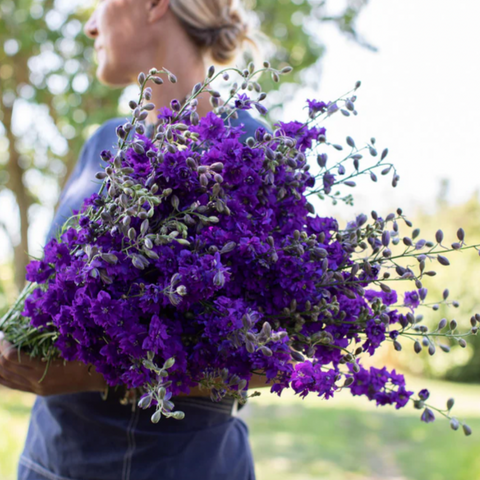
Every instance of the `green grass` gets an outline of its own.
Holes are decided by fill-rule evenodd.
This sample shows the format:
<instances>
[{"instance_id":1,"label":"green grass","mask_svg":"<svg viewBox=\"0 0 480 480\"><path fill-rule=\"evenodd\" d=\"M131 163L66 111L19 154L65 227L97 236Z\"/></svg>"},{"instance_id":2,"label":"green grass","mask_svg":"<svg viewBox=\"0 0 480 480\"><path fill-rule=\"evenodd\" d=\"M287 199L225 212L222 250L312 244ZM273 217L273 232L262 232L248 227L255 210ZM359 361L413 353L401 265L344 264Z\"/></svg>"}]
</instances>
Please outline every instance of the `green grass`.
<instances>
[{"instance_id":1,"label":"green grass","mask_svg":"<svg viewBox=\"0 0 480 480\"><path fill-rule=\"evenodd\" d=\"M27 431L30 410L34 400L33 395L29 395L16 392L0 387L0 480L14 480L16 477L16 469L18 458L22 450Z\"/></svg>"},{"instance_id":2,"label":"green grass","mask_svg":"<svg viewBox=\"0 0 480 480\"><path fill-rule=\"evenodd\" d=\"M420 412L410 406L398 411L391 407L378 408L367 401L342 394L333 402L310 397L303 401L286 393L280 399L265 392L262 396L251 400L241 414L249 426L258 480L480 480L480 387L412 379L408 382L411 389L416 391L424 386L433 392L429 403L440 408L450 395L456 398L454 413L473 428L473 434L467 438L461 430L452 432L446 420L439 416L433 424L425 424L419 421ZM0 388L0 480L14 480L17 460L20 454L28 425L28 416L33 397Z\"/></svg>"}]
</instances>

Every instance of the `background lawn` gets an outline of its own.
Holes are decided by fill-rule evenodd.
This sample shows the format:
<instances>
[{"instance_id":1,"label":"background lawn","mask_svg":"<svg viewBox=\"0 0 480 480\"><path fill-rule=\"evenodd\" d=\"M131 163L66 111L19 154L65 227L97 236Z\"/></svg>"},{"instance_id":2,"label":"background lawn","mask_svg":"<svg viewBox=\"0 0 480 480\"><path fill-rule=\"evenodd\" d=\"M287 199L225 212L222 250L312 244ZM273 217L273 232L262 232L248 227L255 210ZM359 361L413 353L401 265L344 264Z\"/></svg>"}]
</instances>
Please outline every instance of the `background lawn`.
<instances>
[{"instance_id":1,"label":"background lawn","mask_svg":"<svg viewBox=\"0 0 480 480\"><path fill-rule=\"evenodd\" d=\"M421 412L410 406L398 411L391 407L378 408L361 398L353 398L345 391L333 402L310 397L303 401L286 393L280 399L265 392L262 396L251 400L241 413L242 418L249 424L258 480L456 480L480 480L480 386L467 385L416 379L408 379L409 388L415 391L423 387L429 388L431 392L430 404L442 409L447 398L454 396L456 403L453 412L473 429L471 437L465 437L462 430L453 432L444 418L439 415L433 424L425 424L418 420ZM14 480L17 460L26 434L29 411L33 401L32 396L0 389L0 480Z\"/></svg>"}]
</instances>

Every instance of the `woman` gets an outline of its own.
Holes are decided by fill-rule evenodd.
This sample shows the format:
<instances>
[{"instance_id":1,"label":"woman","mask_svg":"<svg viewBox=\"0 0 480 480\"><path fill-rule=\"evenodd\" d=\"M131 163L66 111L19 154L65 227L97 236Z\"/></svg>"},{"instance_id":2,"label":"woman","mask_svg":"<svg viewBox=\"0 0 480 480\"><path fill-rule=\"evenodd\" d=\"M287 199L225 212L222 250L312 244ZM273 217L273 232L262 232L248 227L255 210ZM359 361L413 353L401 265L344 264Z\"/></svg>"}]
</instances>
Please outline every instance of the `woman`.
<instances>
[{"instance_id":1,"label":"woman","mask_svg":"<svg viewBox=\"0 0 480 480\"><path fill-rule=\"evenodd\" d=\"M120 404L118 394L111 391L105 401L100 397L106 386L103 377L82 364L55 362L42 383L37 383L46 366L42 361L21 357L6 341L0 341L0 385L37 394L25 447L19 466L19 480L109 480L220 479L239 480L254 479L254 472L246 425L234 415L236 406L230 398L214 404L198 387L187 396L175 398L176 407L187 414L184 420L163 419L156 425L150 422L151 412ZM124 86L135 82L139 71L165 67L177 74L178 82L153 88L152 101L158 108L169 104L172 99L183 99L191 92L194 85L205 78L207 55L218 64L230 63L245 42L249 40L247 26L241 13L230 0L99 0L98 6L85 26L85 33L94 40L98 56L97 77L102 83L113 86ZM79 209L83 199L97 190L99 185L91 181L99 168L99 153L116 145L115 128L126 120L118 118L106 122L85 144L76 167L62 195L50 234L54 234L74 209ZM245 137L252 135L260 125L245 112L241 112L237 124L244 124ZM199 98L198 114L204 117L211 109L207 95ZM151 126L157 121L153 110L145 123ZM251 382L250 387L262 386L261 376Z\"/></svg>"}]
</instances>

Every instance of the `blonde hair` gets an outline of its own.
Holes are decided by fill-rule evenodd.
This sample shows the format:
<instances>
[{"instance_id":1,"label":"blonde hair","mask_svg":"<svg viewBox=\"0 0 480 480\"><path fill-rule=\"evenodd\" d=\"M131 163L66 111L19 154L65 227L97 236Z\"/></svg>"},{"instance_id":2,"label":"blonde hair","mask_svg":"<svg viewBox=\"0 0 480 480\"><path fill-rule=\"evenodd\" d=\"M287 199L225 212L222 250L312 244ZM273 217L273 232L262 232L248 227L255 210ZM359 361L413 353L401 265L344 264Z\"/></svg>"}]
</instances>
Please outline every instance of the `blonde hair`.
<instances>
[{"instance_id":1,"label":"blonde hair","mask_svg":"<svg viewBox=\"0 0 480 480\"><path fill-rule=\"evenodd\" d=\"M245 44L249 44L256 50L257 46L252 34L252 28L243 9L237 0L170 0L170 7L183 26L190 37L203 53L210 56L214 63L221 65L231 64L237 58L238 54L244 52Z\"/></svg>"}]
</instances>

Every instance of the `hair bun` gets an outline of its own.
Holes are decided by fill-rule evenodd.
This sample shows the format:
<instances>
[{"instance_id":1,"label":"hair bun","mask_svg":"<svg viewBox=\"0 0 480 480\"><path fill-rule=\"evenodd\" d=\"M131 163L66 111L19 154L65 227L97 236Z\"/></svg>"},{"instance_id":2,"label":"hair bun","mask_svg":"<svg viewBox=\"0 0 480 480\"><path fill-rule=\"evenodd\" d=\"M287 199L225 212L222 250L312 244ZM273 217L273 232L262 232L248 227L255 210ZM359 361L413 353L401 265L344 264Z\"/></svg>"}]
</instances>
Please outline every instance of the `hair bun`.
<instances>
[{"instance_id":1,"label":"hair bun","mask_svg":"<svg viewBox=\"0 0 480 480\"><path fill-rule=\"evenodd\" d=\"M226 64L234 60L238 53L242 48L245 41L249 40L249 26L244 20L243 16L237 11L230 13L230 22L217 28L216 34L212 36L212 42L210 46L210 53L214 62L221 64Z\"/></svg>"},{"instance_id":2,"label":"hair bun","mask_svg":"<svg viewBox=\"0 0 480 480\"><path fill-rule=\"evenodd\" d=\"M238 0L170 0L170 6L183 25L190 37L205 53L210 55L214 62L220 64L228 64L235 60L238 53L243 50L245 41L255 46L255 42L250 36L250 26L246 19L245 13L241 7Z\"/></svg>"}]
</instances>

